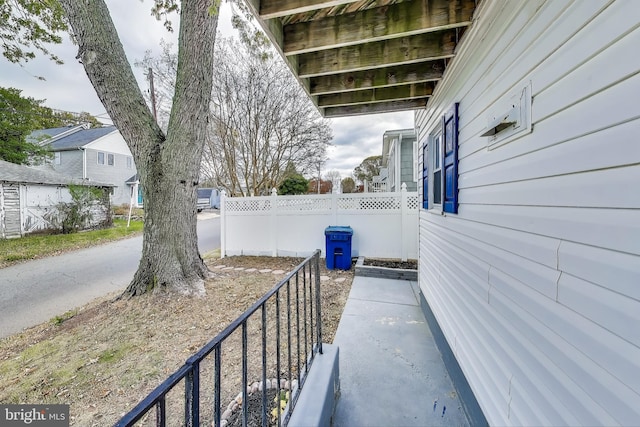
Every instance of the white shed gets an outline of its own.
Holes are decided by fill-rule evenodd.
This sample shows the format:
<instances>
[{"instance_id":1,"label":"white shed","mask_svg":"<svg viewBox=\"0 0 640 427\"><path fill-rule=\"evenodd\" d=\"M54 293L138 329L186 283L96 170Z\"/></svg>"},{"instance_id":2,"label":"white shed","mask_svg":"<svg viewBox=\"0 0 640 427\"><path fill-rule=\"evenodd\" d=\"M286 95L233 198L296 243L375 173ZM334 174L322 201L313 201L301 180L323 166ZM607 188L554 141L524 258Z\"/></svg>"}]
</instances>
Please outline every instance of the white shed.
<instances>
[{"instance_id":1,"label":"white shed","mask_svg":"<svg viewBox=\"0 0 640 427\"><path fill-rule=\"evenodd\" d=\"M20 237L33 232L53 228L57 218L57 205L62 202L71 202L71 197L67 187L72 184L81 185L82 181L72 179L52 171L48 171L10 163L0 160L0 238L11 238ZM94 208L92 224L95 225L105 220L110 206L102 206ZM112 185L91 183L95 187L112 187Z\"/></svg>"}]
</instances>

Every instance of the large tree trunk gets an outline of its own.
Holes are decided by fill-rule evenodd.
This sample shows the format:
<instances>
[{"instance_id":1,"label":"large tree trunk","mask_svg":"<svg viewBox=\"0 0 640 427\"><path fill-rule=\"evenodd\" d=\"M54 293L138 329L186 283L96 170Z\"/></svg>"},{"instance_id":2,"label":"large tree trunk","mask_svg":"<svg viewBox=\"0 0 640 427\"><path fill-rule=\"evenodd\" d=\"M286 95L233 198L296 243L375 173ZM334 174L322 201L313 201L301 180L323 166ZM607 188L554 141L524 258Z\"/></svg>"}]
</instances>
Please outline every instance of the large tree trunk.
<instances>
[{"instance_id":1,"label":"large tree trunk","mask_svg":"<svg viewBox=\"0 0 640 427\"><path fill-rule=\"evenodd\" d=\"M137 272L124 294L132 297L153 290L165 290L187 294L202 294L208 271L199 254L197 243L196 222L197 185L208 120L213 70L213 51L218 17L209 13L212 0L182 0L181 5L178 69L174 99L168 130L165 136L150 113L128 62L104 0L61 0L79 47L78 57L82 62L88 76L104 106L130 147L137 167L144 198L145 219L142 256Z\"/></svg>"}]
</instances>

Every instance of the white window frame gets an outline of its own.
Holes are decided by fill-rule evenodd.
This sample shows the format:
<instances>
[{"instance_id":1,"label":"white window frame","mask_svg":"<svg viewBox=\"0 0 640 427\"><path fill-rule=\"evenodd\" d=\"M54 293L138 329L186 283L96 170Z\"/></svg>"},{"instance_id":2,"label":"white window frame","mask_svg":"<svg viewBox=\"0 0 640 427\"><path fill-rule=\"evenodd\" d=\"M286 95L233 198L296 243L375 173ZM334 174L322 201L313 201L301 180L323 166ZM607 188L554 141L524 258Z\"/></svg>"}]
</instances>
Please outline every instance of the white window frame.
<instances>
[{"instance_id":1,"label":"white window frame","mask_svg":"<svg viewBox=\"0 0 640 427\"><path fill-rule=\"evenodd\" d=\"M429 138L428 160L429 186L428 198L429 206L429 210L434 210L438 212L442 212L443 187L444 187L442 162L443 154L443 133L440 125L438 128L432 132ZM439 203L436 203L435 196L436 190L435 192L436 174L439 171L439 189L440 187L439 196L440 198Z\"/></svg>"},{"instance_id":2,"label":"white window frame","mask_svg":"<svg viewBox=\"0 0 640 427\"><path fill-rule=\"evenodd\" d=\"M419 144L417 138L413 142L413 178L416 183L421 179L419 171Z\"/></svg>"},{"instance_id":3,"label":"white window frame","mask_svg":"<svg viewBox=\"0 0 640 427\"><path fill-rule=\"evenodd\" d=\"M104 152L97 152L97 164L100 165L105 165L106 155ZM102 160L101 158L102 156Z\"/></svg>"},{"instance_id":4,"label":"white window frame","mask_svg":"<svg viewBox=\"0 0 640 427\"><path fill-rule=\"evenodd\" d=\"M387 173L388 187L385 191L392 191L392 188L396 188L396 161L395 157L397 144L395 142L395 138L391 143L391 149L389 150L387 168Z\"/></svg>"},{"instance_id":5,"label":"white window frame","mask_svg":"<svg viewBox=\"0 0 640 427\"><path fill-rule=\"evenodd\" d=\"M112 153L107 153L107 165L110 166L115 166L115 155Z\"/></svg>"}]
</instances>

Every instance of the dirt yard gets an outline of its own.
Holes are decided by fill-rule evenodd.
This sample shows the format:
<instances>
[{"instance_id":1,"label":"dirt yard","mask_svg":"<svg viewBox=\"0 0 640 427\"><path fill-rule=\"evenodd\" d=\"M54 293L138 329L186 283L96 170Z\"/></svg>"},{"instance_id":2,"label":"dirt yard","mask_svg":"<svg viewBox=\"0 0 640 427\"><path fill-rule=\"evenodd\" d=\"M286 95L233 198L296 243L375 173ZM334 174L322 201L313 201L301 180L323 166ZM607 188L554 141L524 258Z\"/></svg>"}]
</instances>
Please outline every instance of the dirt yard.
<instances>
[{"instance_id":1,"label":"dirt yard","mask_svg":"<svg viewBox=\"0 0 640 427\"><path fill-rule=\"evenodd\" d=\"M302 259L259 257L231 257L206 261L216 276L206 284L207 295L203 298L170 297L165 295L151 295L128 300L113 300L118 295L111 295L72 312L61 314L49 322L0 341L0 403L59 403L70 404L71 426L110 426L180 366L194 353L213 338L300 263ZM353 269L347 272L326 270L321 259L321 288L323 341L331 343L352 284ZM223 349L223 356L231 371L238 372L240 340L231 338ZM260 356L249 354L251 383L256 376ZM230 381L225 384L231 389L223 394L223 407L228 396L238 394L238 381ZM168 409L182 414L179 389L174 397L177 404L168 404ZM210 383L210 368L202 367L203 391ZM259 321L249 328L250 345L257 332ZM275 313L273 304L267 308L270 314ZM228 380L225 372L223 382ZM269 334L274 333L271 325Z\"/></svg>"}]
</instances>

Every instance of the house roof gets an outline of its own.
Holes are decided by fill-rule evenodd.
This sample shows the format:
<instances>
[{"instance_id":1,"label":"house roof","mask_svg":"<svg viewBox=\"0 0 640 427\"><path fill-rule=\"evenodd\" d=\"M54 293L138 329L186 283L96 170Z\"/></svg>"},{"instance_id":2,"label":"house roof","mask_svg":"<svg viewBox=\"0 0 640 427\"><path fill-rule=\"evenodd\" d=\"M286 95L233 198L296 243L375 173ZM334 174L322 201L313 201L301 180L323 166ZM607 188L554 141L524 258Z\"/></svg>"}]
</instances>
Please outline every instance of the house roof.
<instances>
[{"instance_id":1,"label":"house roof","mask_svg":"<svg viewBox=\"0 0 640 427\"><path fill-rule=\"evenodd\" d=\"M83 126L77 126L75 127L70 127L46 129L35 131L30 134L29 140L37 139L43 145L48 145L52 151L61 151L80 148L98 139L117 131L116 126L109 126L98 128L87 129ZM47 136L50 138L42 140Z\"/></svg>"},{"instance_id":2,"label":"house roof","mask_svg":"<svg viewBox=\"0 0 640 427\"><path fill-rule=\"evenodd\" d=\"M61 134L70 130L70 127L66 126L65 127L37 130L33 131L30 135L27 136L27 141L31 143L38 143L57 136Z\"/></svg>"},{"instance_id":3,"label":"house roof","mask_svg":"<svg viewBox=\"0 0 640 427\"><path fill-rule=\"evenodd\" d=\"M464 32L471 24L478 0L249 0L248 4L259 22L323 116L333 117L424 108L449 64L456 54L456 48Z\"/></svg>"},{"instance_id":4,"label":"house roof","mask_svg":"<svg viewBox=\"0 0 640 427\"><path fill-rule=\"evenodd\" d=\"M386 166L388 162L389 152L393 138L398 137L402 137L402 139L407 139L416 140L416 135L415 130L413 128L409 129L389 130L384 132L383 137L383 142L382 157L383 155L382 164Z\"/></svg>"},{"instance_id":5,"label":"house roof","mask_svg":"<svg viewBox=\"0 0 640 427\"><path fill-rule=\"evenodd\" d=\"M125 181L126 184L134 184L138 182L139 182L139 177L137 173Z\"/></svg>"},{"instance_id":6,"label":"house roof","mask_svg":"<svg viewBox=\"0 0 640 427\"><path fill-rule=\"evenodd\" d=\"M95 182L88 182L77 179L70 178L66 176L53 171L16 164L0 160L0 181L15 183L36 184L63 185L69 185L73 184L78 185L84 184L99 187L112 187L115 185Z\"/></svg>"}]
</instances>

